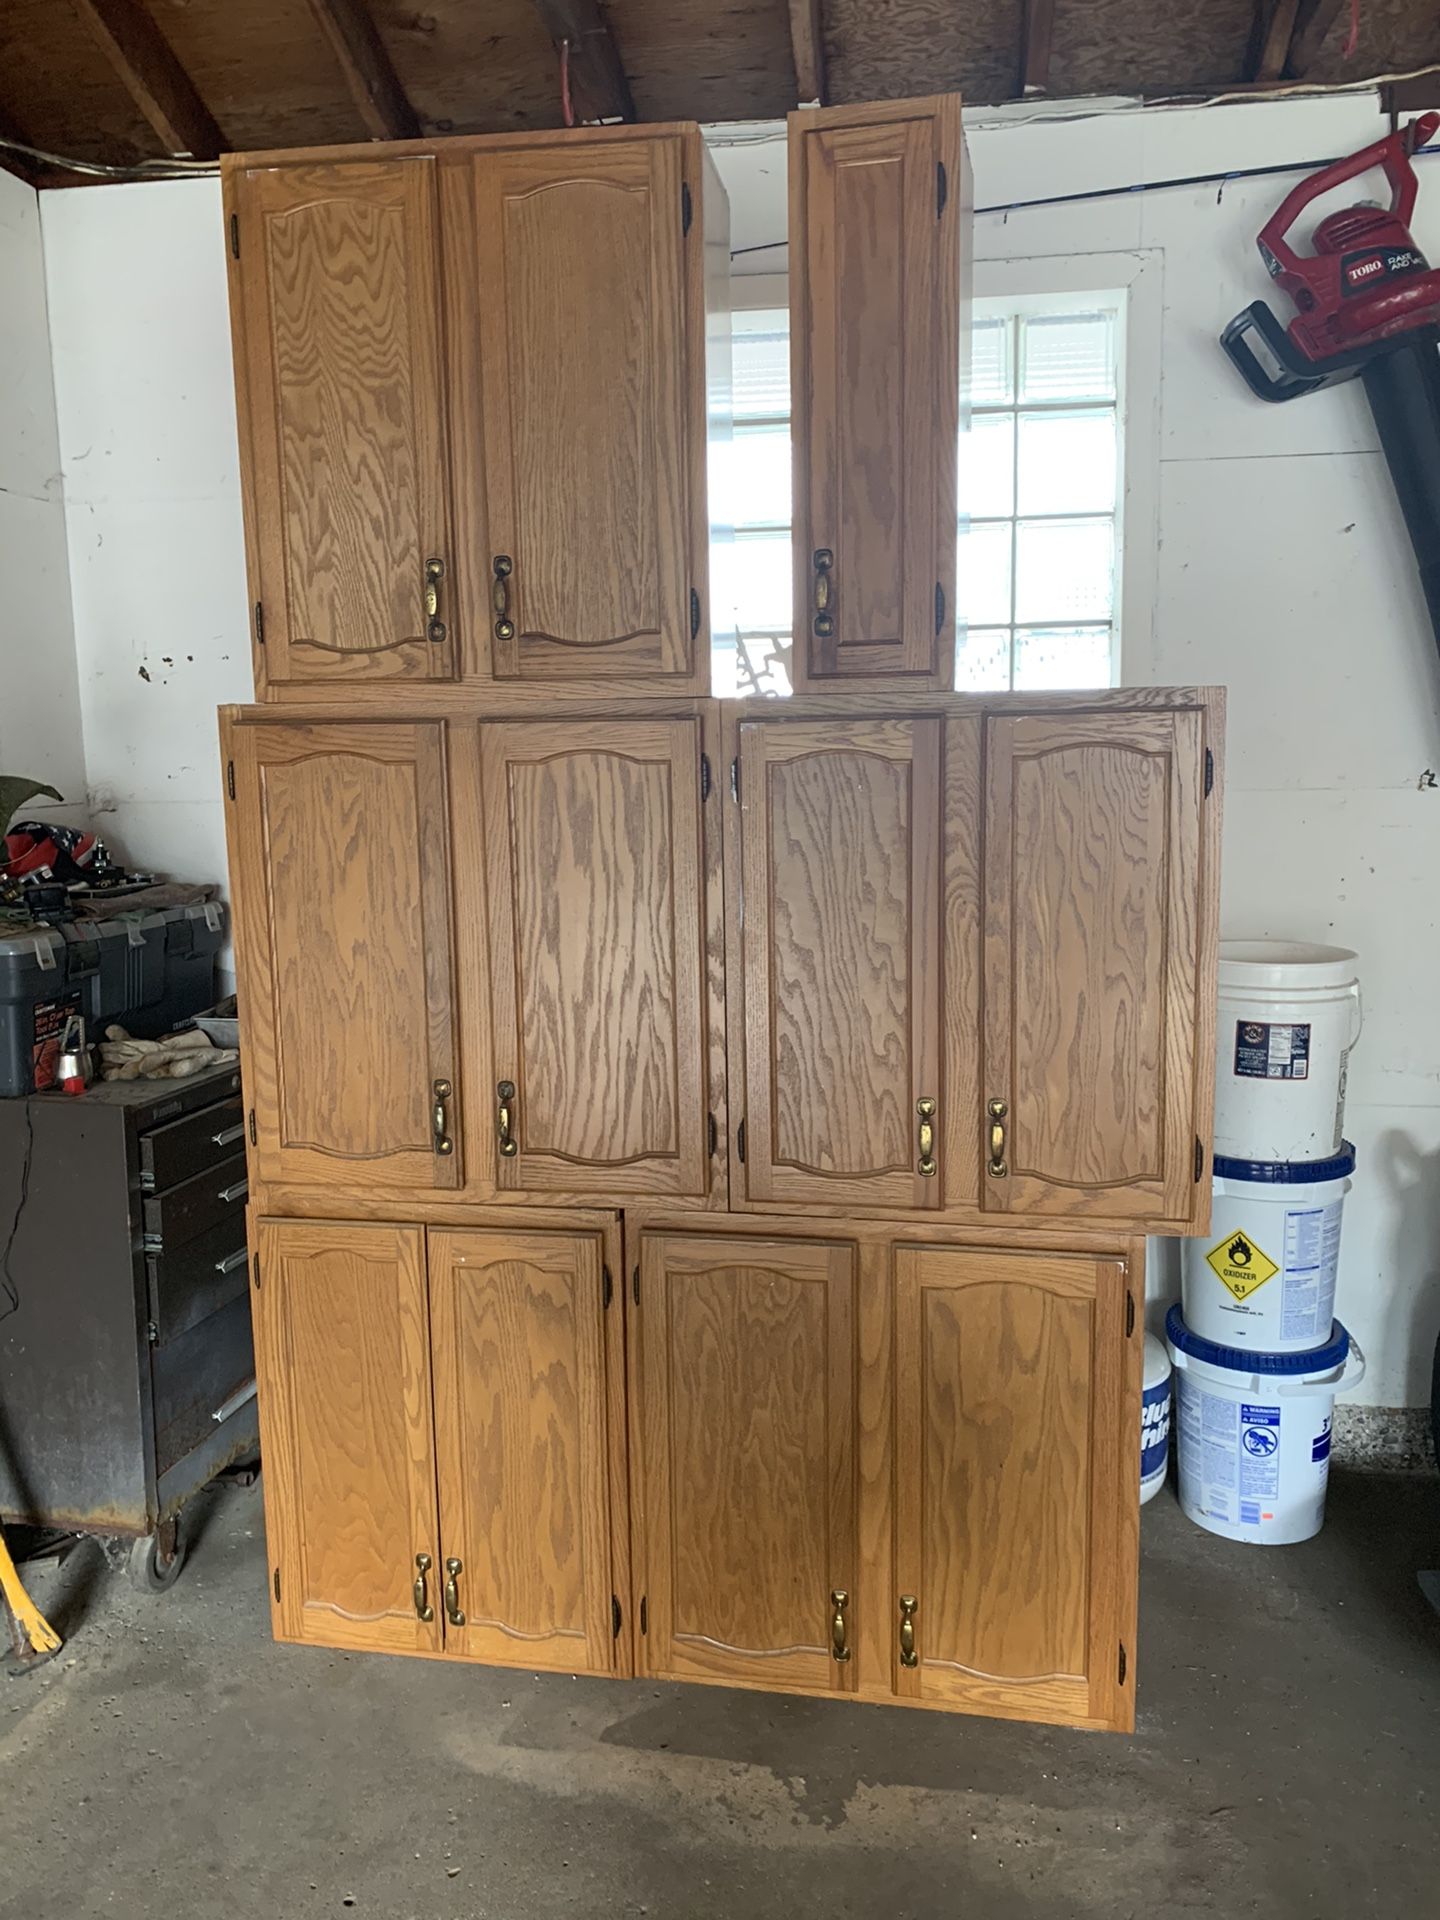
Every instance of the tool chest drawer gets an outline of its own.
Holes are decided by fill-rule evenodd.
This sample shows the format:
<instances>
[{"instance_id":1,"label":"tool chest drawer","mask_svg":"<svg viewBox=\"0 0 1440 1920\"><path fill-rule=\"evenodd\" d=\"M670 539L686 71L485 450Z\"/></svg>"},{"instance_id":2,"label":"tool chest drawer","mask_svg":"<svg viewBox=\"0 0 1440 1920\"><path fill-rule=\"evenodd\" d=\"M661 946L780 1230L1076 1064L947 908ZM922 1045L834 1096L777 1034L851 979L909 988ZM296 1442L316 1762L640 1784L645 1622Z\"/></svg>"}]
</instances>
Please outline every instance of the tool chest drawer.
<instances>
[{"instance_id":1,"label":"tool chest drawer","mask_svg":"<svg viewBox=\"0 0 1440 1920\"><path fill-rule=\"evenodd\" d=\"M231 1402L255 1380L253 1333L248 1299L240 1298L219 1309L166 1346L152 1349L151 1364L157 1473L162 1474L202 1442L227 1415Z\"/></svg>"},{"instance_id":2,"label":"tool chest drawer","mask_svg":"<svg viewBox=\"0 0 1440 1920\"><path fill-rule=\"evenodd\" d=\"M234 1221L241 1237L248 1187L244 1153L235 1155L161 1193L146 1196L142 1202L145 1252L171 1251L207 1231L222 1220Z\"/></svg>"},{"instance_id":3,"label":"tool chest drawer","mask_svg":"<svg viewBox=\"0 0 1440 1920\"><path fill-rule=\"evenodd\" d=\"M141 1186L146 1194L163 1191L204 1171L243 1150L245 1126L242 1100L237 1096L145 1132L139 1139Z\"/></svg>"},{"instance_id":4,"label":"tool chest drawer","mask_svg":"<svg viewBox=\"0 0 1440 1920\"><path fill-rule=\"evenodd\" d=\"M248 1284L248 1257L243 1216L238 1213L232 1218L228 1214L205 1232L171 1249L146 1254L152 1344L164 1345L190 1329L232 1299L244 1293Z\"/></svg>"}]
</instances>

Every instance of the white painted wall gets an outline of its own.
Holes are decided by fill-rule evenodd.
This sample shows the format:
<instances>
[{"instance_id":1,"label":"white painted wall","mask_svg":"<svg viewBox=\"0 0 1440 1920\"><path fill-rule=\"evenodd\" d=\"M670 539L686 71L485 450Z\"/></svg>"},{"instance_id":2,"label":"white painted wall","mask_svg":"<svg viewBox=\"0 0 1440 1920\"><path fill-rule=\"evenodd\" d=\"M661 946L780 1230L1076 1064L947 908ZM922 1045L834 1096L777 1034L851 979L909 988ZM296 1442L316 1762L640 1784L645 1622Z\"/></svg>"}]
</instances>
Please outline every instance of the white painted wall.
<instances>
[{"instance_id":1,"label":"white painted wall","mask_svg":"<svg viewBox=\"0 0 1440 1920\"><path fill-rule=\"evenodd\" d=\"M37 800L33 811L58 820L83 817L85 780L55 408L38 201L35 192L9 173L0 172L0 469L0 774L27 774L62 791L70 805L62 808Z\"/></svg>"},{"instance_id":2,"label":"white painted wall","mask_svg":"<svg viewBox=\"0 0 1440 1920\"><path fill-rule=\"evenodd\" d=\"M1371 1359L1361 1399L1377 1405L1423 1404L1440 1304L1440 1003L1433 988L1440 794L1419 785L1427 766L1440 771L1440 673L1405 536L1361 394L1353 387L1274 409L1250 398L1215 344L1222 323L1266 288L1253 237L1290 183L1273 179L977 218L977 285L1074 285L1087 259L1104 286L1127 261L1136 286L1127 413L1131 456L1128 569L1146 585L1126 598L1125 678L1139 682L1223 682L1231 689L1223 924L1231 935L1284 935L1353 945L1362 955L1369 1024L1352 1063L1348 1127L1362 1158L1346 1224L1340 1307ZM127 853L195 879L224 874L213 707L248 695L246 611L218 189L208 181L46 195L44 224L89 781L114 809L103 825ZM978 127L971 137L978 206L1216 169L1322 158L1363 145L1383 130L1373 97ZM720 148L738 249L784 237L784 148L749 142ZM1429 162L1417 236L1440 259L1440 161ZM784 251L741 255L746 271L781 271Z\"/></svg>"}]
</instances>

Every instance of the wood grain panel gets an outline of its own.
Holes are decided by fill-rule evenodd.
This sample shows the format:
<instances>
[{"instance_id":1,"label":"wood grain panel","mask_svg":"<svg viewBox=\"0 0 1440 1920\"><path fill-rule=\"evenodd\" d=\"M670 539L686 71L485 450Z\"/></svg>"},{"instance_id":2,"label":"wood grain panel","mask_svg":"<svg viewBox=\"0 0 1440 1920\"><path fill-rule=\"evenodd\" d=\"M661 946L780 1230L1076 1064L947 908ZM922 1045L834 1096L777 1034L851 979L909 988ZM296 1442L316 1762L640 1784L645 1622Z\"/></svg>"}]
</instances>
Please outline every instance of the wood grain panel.
<instances>
[{"instance_id":1,"label":"wood grain panel","mask_svg":"<svg viewBox=\"0 0 1440 1920\"><path fill-rule=\"evenodd\" d=\"M264 615L264 649L257 662L265 682L365 683L451 676L454 626L443 579L440 627L428 626L424 603L426 561L449 559L450 539L439 354L440 334L434 162L420 154L402 159L239 171L228 175L230 202L238 217L239 256L230 260L242 322L236 353L245 363L238 390L251 415L241 435L251 466L252 581Z\"/></svg>"},{"instance_id":2,"label":"wood grain panel","mask_svg":"<svg viewBox=\"0 0 1440 1920\"><path fill-rule=\"evenodd\" d=\"M441 1536L445 1560L460 1559L456 1588L464 1623L446 1622L446 1649L505 1664L573 1671L609 1672L615 1664L607 1462L610 1413L607 1401L602 1245L600 1235L505 1231L431 1231L430 1271Z\"/></svg>"},{"instance_id":3,"label":"wood grain panel","mask_svg":"<svg viewBox=\"0 0 1440 1920\"><path fill-rule=\"evenodd\" d=\"M501 679L624 681L642 673L662 688L709 685L703 636L690 634L692 435L705 432L694 412L691 354L703 355L703 342L690 342L688 282L700 273L698 232L686 240L680 224L683 141L670 136L498 146L474 157L471 180L476 256L486 275L475 309L481 418L473 429L484 443L485 565L504 554L512 563L505 614L515 631L503 638L491 608L491 670Z\"/></svg>"},{"instance_id":4,"label":"wood grain panel","mask_svg":"<svg viewBox=\"0 0 1440 1920\"><path fill-rule=\"evenodd\" d=\"M954 479L958 447L959 337L959 207L949 193L961 183L959 100L950 96L871 108L806 111L789 116L796 667L798 687L898 680L947 687L953 679L955 538ZM827 575L829 632L816 620L816 552L834 556Z\"/></svg>"},{"instance_id":5,"label":"wood grain panel","mask_svg":"<svg viewBox=\"0 0 1440 1920\"><path fill-rule=\"evenodd\" d=\"M656 1675L852 1690L856 1663L832 1658L830 1594L837 1589L849 1594L852 1645L856 1583L856 1349L854 1249L837 1243L729 1239L646 1235L639 1259L637 1435L643 1454L643 1542L636 1583L647 1596L648 1631L639 1643L645 1670Z\"/></svg>"},{"instance_id":6,"label":"wood grain panel","mask_svg":"<svg viewBox=\"0 0 1440 1920\"><path fill-rule=\"evenodd\" d=\"M602 1194L704 1194L708 1171L704 954L705 942L699 727L693 720L634 720L485 726L480 729L491 925L494 1075L515 1084L516 1154L494 1159L500 1188Z\"/></svg>"},{"instance_id":7,"label":"wood grain panel","mask_svg":"<svg viewBox=\"0 0 1440 1920\"><path fill-rule=\"evenodd\" d=\"M1197 1050L1202 779L1200 715L1172 714L995 720L989 725L986 839L985 1098L1007 1102L1006 1176L984 1181L984 1204L994 1210L1105 1214L1120 1220L1183 1219L1193 1207L1199 1062Z\"/></svg>"},{"instance_id":8,"label":"wood grain panel","mask_svg":"<svg viewBox=\"0 0 1440 1920\"><path fill-rule=\"evenodd\" d=\"M439 1562L423 1235L419 1228L262 1220L258 1229L258 1285L252 1288L265 1471L264 1483L274 1626L280 1638L342 1648L431 1653L440 1648L439 1597L432 1581L433 1619L418 1618L413 1597L417 1553Z\"/></svg>"},{"instance_id":9,"label":"wood grain panel","mask_svg":"<svg viewBox=\"0 0 1440 1920\"><path fill-rule=\"evenodd\" d=\"M917 1098L940 1099L940 722L925 720L747 722L739 730L746 1063L746 1196L756 1202L932 1207L941 1204L943 1179L917 1173Z\"/></svg>"},{"instance_id":10,"label":"wood grain panel","mask_svg":"<svg viewBox=\"0 0 1440 1920\"><path fill-rule=\"evenodd\" d=\"M246 1045L246 1090L256 1113L257 1172L262 1179L331 1185L355 1179L390 1190L453 1188L460 1182L457 1063L453 1038L445 778L441 728L432 724L339 724L238 729L233 737L232 888L236 899L239 980ZM431 1130L435 1081L450 1080L450 1155L436 1153Z\"/></svg>"},{"instance_id":11,"label":"wood grain panel","mask_svg":"<svg viewBox=\"0 0 1440 1920\"><path fill-rule=\"evenodd\" d=\"M1138 1332L1126 1338L1124 1266L1079 1256L995 1253L900 1244L895 1249L896 1377L896 1690L905 1696L1020 1717L1091 1721L1123 1718L1128 1708L1117 1693L1123 1593L1128 1585L1126 1512L1139 1496L1125 1453L1135 1443L1125 1382ZM917 1666L906 1669L898 1658L899 1597L915 1595Z\"/></svg>"}]
</instances>

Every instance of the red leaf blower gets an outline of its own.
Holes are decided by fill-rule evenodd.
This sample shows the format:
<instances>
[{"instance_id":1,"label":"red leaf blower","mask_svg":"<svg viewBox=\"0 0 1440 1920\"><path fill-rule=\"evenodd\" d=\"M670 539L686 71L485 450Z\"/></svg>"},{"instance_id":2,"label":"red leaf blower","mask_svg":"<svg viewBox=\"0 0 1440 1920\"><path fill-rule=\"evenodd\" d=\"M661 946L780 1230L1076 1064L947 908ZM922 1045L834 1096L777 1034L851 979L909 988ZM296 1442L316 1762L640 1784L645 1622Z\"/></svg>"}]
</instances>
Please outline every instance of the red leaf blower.
<instances>
[{"instance_id":1,"label":"red leaf blower","mask_svg":"<svg viewBox=\"0 0 1440 1920\"><path fill-rule=\"evenodd\" d=\"M1414 549L1436 639L1440 644L1440 270L1432 270L1408 232L1418 188L1411 157L1440 128L1440 113L1429 113L1372 145L1315 173L1290 193L1256 239L1267 269L1295 304L1296 316L1285 329L1263 300L1251 304L1223 329L1221 344L1255 395L1281 403L1358 376L1363 382ZM1314 229L1312 254L1297 255L1285 238L1307 206L1321 195L1375 167L1383 169L1392 191L1389 209L1364 202L1330 214Z\"/></svg>"}]
</instances>

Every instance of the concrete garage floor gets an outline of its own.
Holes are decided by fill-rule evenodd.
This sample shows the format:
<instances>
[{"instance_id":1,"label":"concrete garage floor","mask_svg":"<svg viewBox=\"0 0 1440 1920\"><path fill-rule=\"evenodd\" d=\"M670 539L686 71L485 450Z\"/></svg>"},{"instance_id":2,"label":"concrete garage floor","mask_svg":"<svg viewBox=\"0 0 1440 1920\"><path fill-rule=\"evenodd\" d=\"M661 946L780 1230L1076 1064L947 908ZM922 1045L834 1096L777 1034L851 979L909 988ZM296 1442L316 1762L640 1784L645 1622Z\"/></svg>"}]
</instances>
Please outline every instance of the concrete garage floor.
<instances>
[{"instance_id":1,"label":"concrete garage floor","mask_svg":"<svg viewBox=\"0 0 1440 1920\"><path fill-rule=\"evenodd\" d=\"M276 1647L268 1640L259 1492L222 1491L208 1500L192 1562L170 1595L142 1599L88 1545L60 1568L34 1569L33 1588L70 1637L65 1653L41 1673L0 1686L0 1912L38 1920L180 1916L466 1920L855 1916L878 1920L1127 1920L1127 1915L1428 1916L1440 1911L1440 1623L1417 1596L1413 1568L1440 1562L1440 1488L1433 1479L1336 1474L1328 1528L1315 1543L1269 1553L1227 1545L1191 1529L1165 1493L1145 1514L1139 1732L1124 1739L869 1707L790 1701L712 1689L607 1683Z\"/></svg>"}]
</instances>

